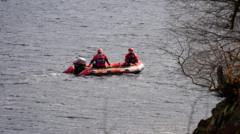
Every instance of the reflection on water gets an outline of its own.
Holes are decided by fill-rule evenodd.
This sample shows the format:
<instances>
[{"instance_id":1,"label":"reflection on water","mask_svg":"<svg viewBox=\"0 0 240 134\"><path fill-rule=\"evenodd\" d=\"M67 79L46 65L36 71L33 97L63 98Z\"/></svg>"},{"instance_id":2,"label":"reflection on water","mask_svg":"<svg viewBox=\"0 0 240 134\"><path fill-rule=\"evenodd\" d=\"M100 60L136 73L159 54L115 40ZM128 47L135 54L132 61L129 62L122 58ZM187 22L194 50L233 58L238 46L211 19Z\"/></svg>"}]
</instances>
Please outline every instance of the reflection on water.
<instances>
[{"instance_id":1,"label":"reflection on water","mask_svg":"<svg viewBox=\"0 0 240 134\"><path fill-rule=\"evenodd\" d=\"M175 60L161 52L158 47L164 45L160 42L167 39L164 29L168 18L168 12L164 10L167 0L129 0L125 1L105 0L101 1L89 0L44 0L40 1L28 0L17 1L13 0L0 0L0 7L0 106L0 133L7 134L18 134L47 133L51 134L82 133L90 134L103 133L151 134L156 133L167 134L171 133L175 134L186 133L190 119L192 125L190 129L193 129L201 118L208 116L211 107L216 99L210 96L206 96L207 92L194 90L189 80L176 71L177 67ZM78 77L61 73L78 54L90 60L98 47L102 47L112 62L122 61L129 47L134 47L145 65L145 70L139 74L117 75L96 77L92 76ZM193 110L195 114L191 116L192 104L196 104Z\"/></svg>"}]
</instances>

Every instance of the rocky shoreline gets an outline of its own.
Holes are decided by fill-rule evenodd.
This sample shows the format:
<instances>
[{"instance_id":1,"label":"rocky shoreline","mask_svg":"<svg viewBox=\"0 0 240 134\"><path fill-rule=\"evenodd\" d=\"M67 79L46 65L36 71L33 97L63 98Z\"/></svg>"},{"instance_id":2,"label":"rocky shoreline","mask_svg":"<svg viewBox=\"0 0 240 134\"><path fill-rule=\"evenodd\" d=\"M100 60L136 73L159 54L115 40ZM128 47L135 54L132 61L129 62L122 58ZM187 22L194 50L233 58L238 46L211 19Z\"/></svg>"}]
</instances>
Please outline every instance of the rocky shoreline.
<instances>
[{"instance_id":1,"label":"rocky shoreline","mask_svg":"<svg viewBox=\"0 0 240 134\"><path fill-rule=\"evenodd\" d=\"M217 104L215 108L212 111L212 116L209 118L205 120L201 120L198 125L198 127L194 130L193 134L240 134L240 85L239 76L232 77L230 76L234 76L232 70L230 74L223 73L221 69L219 72L218 70L218 79L219 87L217 91L215 91L225 99L221 101L221 102Z\"/></svg>"},{"instance_id":2,"label":"rocky shoreline","mask_svg":"<svg viewBox=\"0 0 240 134\"><path fill-rule=\"evenodd\" d=\"M205 120L201 120L198 125L198 126L193 133L194 134L240 134L240 97L235 97L233 98L227 98L222 101L215 106L217 107L212 110L212 116L209 118Z\"/></svg>"}]
</instances>

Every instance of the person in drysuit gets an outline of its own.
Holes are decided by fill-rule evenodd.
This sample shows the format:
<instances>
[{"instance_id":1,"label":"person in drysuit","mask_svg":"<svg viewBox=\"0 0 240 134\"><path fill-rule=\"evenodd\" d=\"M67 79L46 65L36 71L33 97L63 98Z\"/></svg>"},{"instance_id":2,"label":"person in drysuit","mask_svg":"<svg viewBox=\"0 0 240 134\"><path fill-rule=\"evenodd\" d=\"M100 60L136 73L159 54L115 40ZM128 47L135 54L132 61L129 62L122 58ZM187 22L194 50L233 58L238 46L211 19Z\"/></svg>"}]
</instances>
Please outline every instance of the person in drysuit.
<instances>
[{"instance_id":1,"label":"person in drysuit","mask_svg":"<svg viewBox=\"0 0 240 134\"><path fill-rule=\"evenodd\" d=\"M133 48L129 48L128 51L128 52L125 56L125 63L124 61L123 66L130 66L136 64L140 61L137 54L135 53Z\"/></svg>"},{"instance_id":2,"label":"person in drysuit","mask_svg":"<svg viewBox=\"0 0 240 134\"><path fill-rule=\"evenodd\" d=\"M81 57L77 57L77 61L76 59L73 63L74 67L74 72L72 72L76 75L77 75L82 72L82 71L86 69L86 59L85 59Z\"/></svg>"},{"instance_id":3,"label":"person in drysuit","mask_svg":"<svg viewBox=\"0 0 240 134\"><path fill-rule=\"evenodd\" d=\"M107 63L109 67L110 65L110 64L107 57L103 52L103 49L99 48L97 51L97 54L93 56L92 60L91 60L89 65L87 66L91 66L93 63L93 68L106 68L107 67L106 64Z\"/></svg>"}]
</instances>

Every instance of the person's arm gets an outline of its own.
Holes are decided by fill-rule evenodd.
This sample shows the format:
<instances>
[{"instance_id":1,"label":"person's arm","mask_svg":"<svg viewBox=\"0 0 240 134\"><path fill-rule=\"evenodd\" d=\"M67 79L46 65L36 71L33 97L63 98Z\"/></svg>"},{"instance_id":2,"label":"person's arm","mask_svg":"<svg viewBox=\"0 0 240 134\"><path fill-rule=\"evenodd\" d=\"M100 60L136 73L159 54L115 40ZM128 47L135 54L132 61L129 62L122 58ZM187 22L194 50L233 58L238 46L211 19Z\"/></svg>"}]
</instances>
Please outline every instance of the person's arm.
<instances>
[{"instance_id":1,"label":"person's arm","mask_svg":"<svg viewBox=\"0 0 240 134\"><path fill-rule=\"evenodd\" d=\"M128 54L126 54L125 57L125 63L128 63Z\"/></svg>"},{"instance_id":2,"label":"person's arm","mask_svg":"<svg viewBox=\"0 0 240 134\"><path fill-rule=\"evenodd\" d=\"M136 62L137 64L139 62L139 58L137 54L135 54Z\"/></svg>"},{"instance_id":3,"label":"person's arm","mask_svg":"<svg viewBox=\"0 0 240 134\"><path fill-rule=\"evenodd\" d=\"M91 66L95 60L95 56L94 55L88 66Z\"/></svg>"},{"instance_id":4,"label":"person's arm","mask_svg":"<svg viewBox=\"0 0 240 134\"><path fill-rule=\"evenodd\" d=\"M110 63L106 55L105 58L105 59L108 65L110 66Z\"/></svg>"}]
</instances>

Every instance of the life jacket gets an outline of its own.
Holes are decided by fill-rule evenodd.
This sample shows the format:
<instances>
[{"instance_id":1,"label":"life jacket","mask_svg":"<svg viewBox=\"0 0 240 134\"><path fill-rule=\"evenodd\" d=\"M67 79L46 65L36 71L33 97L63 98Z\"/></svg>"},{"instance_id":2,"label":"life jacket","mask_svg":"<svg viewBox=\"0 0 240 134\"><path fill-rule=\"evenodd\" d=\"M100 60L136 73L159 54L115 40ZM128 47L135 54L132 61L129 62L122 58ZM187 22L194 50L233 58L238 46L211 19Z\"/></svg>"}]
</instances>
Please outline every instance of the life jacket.
<instances>
[{"instance_id":1,"label":"life jacket","mask_svg":"<svg viewBox=\"0 0 240 134\"><path fill-rule=\"evenodd\" d=\"M132 63L133 64L138 63L139 60L138 59L137 55L134 53L130 53L126 55L126 60L124 61L128 64Z\"/></svg>"},{"instance_id":2,"label":"life jacket","mask_svg":"<svg viewBox=\"0 0 240 134\"><path fill-rule=\"evenodd\" d=\"M98 67L106 67L105 62L106 64L106 56L103 54L97 54L97 56L96 54L94 58L95 60L95 66Z\"/></svg>"}]
</instances>

